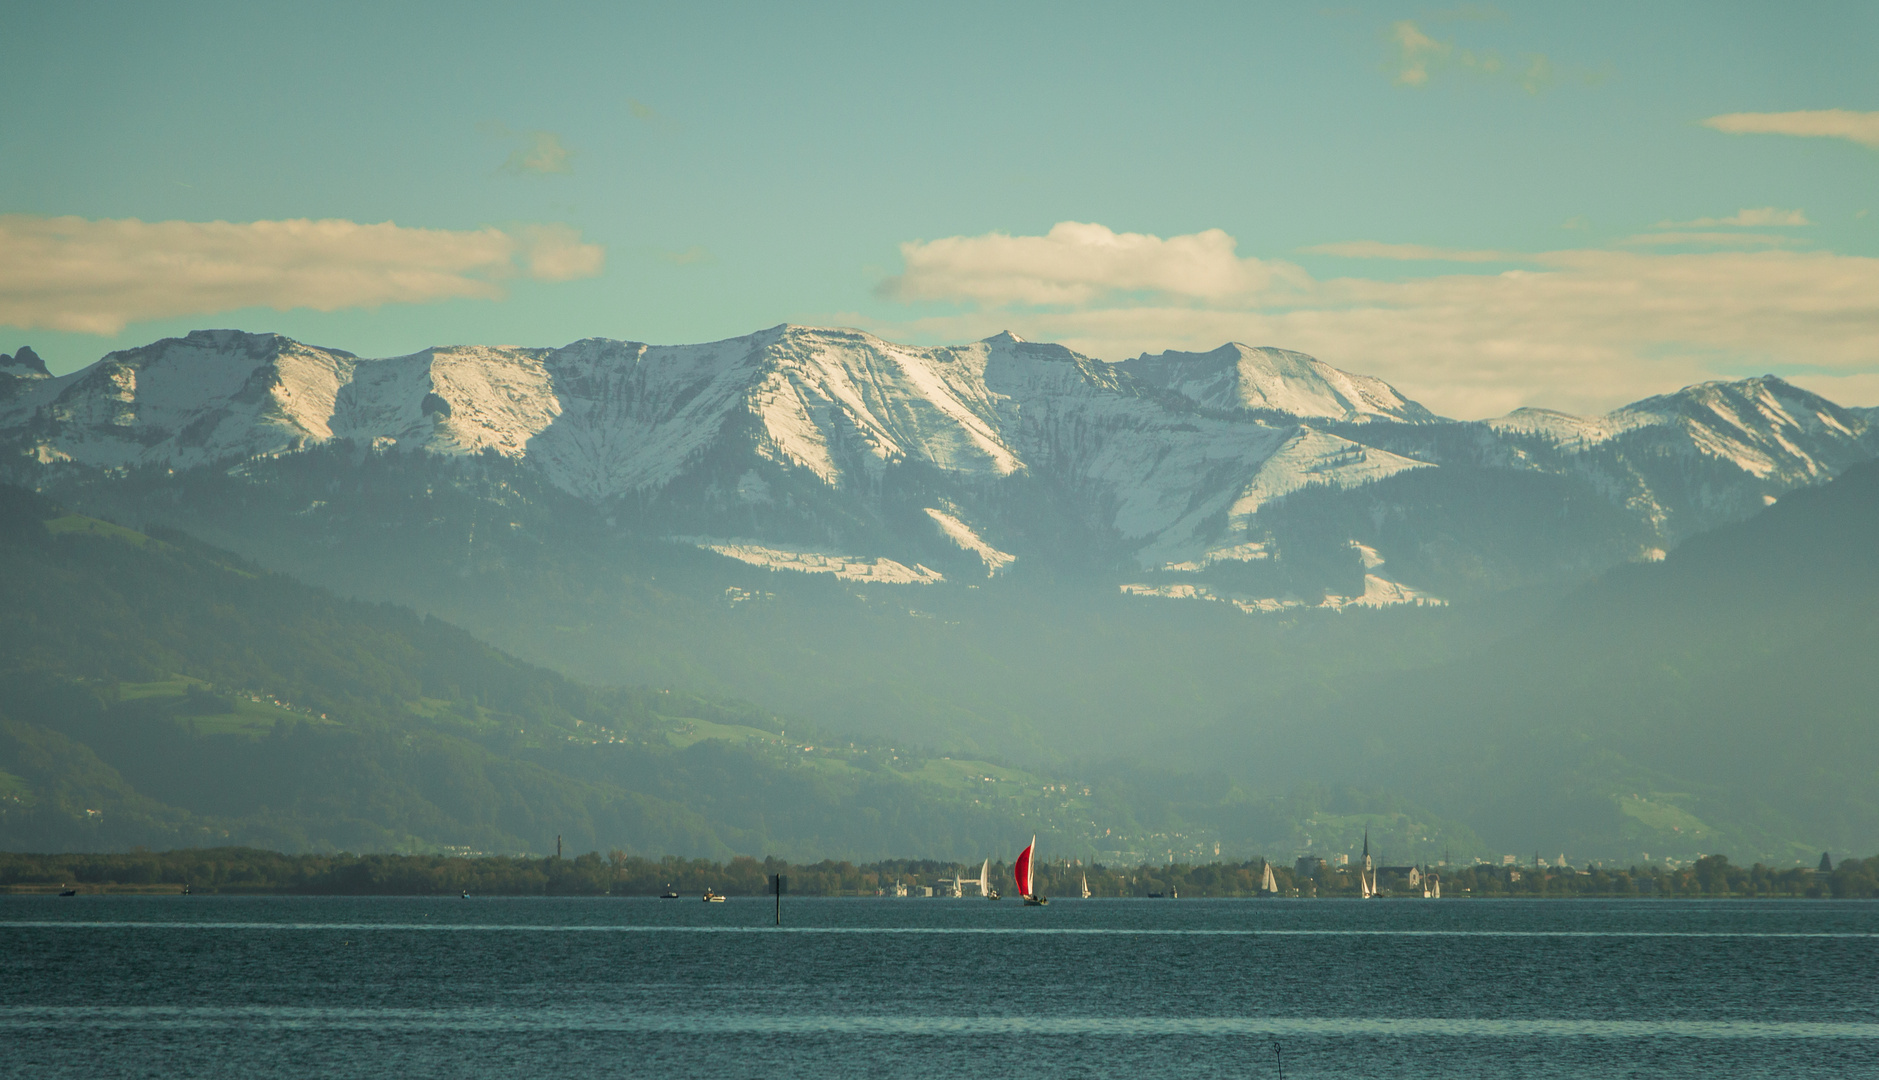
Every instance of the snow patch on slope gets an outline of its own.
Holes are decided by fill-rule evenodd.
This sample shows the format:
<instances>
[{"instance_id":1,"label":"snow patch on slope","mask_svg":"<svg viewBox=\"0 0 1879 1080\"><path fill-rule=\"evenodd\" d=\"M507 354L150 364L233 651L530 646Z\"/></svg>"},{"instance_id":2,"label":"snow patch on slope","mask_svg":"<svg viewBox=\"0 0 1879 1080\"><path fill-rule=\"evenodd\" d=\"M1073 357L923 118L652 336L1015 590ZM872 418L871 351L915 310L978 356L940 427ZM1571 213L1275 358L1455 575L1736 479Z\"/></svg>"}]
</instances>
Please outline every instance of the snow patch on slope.
<instances>
[{"instance_id":1,"label":"snow patch on slope","mask_svg":"<svg viewBox=\"0 0 1879 1080\"><path fill-rule=\"evenodd\" d=\"M973 529L958 518L939 509L930 507L923 510L935 522L946 537L963 550L976 554L986 566L988 578L993 577L1008 565L1016 561L1016 556L998 550L987 543Z\"/></svg>"},{"instance_id":2,"label":"snow patch on slope","mask_svg":"<svg viewBox=\"0 0 1879 1080\"><path fill-rule=\"evenodd\" d=\"M1356 597L1327 595L1318 604L1308 604L1296 597L1264 597L1220 592L1204 584L1174 583L1165 584L1125 583L1118 587L1123 595L1168 599L1188 599L1227 603L1248 614L1301 610L1340 611L1355 608L1377 609L1396 606L1439 607L1448 605L1443 599L1375 574L1366 574L1364 594Z\"/></svg>"},{"instance_id":3,"label":"snow patch on slope","mask_svg":"<svg viewBox=\"0 0 1879 1080\"><path fill-rule=\"evenodd\" d=\"M936 584L944 581L943 575L917 563L910 567L891 559L861 557L711 538L677 537L673 539L753 565L775 570L788 570L806 573L827 573L843 580L877 584Z\"/></svg>"},{"instance_id":4,"label":"snow patch on slope","mask_svg":"<svg viewBox=\"0 0 1879 1080\"><path fill-rule=\"evenodd\" d=\"M1230 528L1244 532L1251 517L1267 503L1316 483L1345 489L1374 482L1406 470L1433 467L1428 463L1357 443L1332 434L1302 428L1262 464L1230 508Z\"/></svg>"}]
</instances>

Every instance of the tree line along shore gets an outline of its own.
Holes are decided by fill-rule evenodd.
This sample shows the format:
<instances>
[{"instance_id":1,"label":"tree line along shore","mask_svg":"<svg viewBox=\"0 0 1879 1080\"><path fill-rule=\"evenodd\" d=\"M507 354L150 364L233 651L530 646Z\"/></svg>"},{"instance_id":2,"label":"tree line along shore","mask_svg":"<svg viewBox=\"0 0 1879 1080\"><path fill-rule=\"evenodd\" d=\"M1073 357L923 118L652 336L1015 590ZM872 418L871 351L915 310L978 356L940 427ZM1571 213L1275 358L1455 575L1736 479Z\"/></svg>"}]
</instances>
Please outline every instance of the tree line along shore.
<instances>
[{"instance_id":1,"label":"tree line along shore","mask_svg":"<svg viewBox=\"0 0 1879 1080\"><path fill-rule=\"evenodd\" d=\"M695 897L707 889L730 896L766 895L774 875L785 875L792 896L893 896L901 885L913 895L950 895L953 879L964 878L966 894L975 895L979 868L930 860L887 860L862 864L830 860L809 864L738 856L728 861L590 853L572 857L357 854L286 854L245 847L108 854L0 853L0 891L17 894L44 892L347 895L655 896L668 890ZM1439 877L1441 898L1871 898L1879 895L1879 857L1845 859L1830 869L1739 866L1718 854L1678 868L1642 864L1621 869L1488 865L1426 868ZM1085 879L1096 897L1257 897L1266 863L1253 861L1119 867L1071 862L1038 864L1036 885L1045 895L1077 896ZM1357 870L1315 863L1272 867L1280 896L1339 897L1360 895ZM1378 881L1383 895L1423 896L1423 884L1410 885L1404 868L1383 868ZM1009 867L992 865L992 886L1009 895Z\"/></svg>"}]
</instances>

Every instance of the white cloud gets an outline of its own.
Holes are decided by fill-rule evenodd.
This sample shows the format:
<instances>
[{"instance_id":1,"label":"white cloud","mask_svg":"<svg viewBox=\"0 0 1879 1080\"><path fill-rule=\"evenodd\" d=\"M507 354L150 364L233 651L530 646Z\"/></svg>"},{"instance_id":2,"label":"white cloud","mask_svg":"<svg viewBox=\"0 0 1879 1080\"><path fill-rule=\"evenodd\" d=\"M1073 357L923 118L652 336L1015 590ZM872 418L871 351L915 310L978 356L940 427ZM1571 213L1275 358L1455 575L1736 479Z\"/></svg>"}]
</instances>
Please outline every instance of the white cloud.
<instances>
[{"instance_id":1,"label":"white cloud","mask_svg":"<svg viewBox=\"0 0 1879 1080\"><path fill-rule=\"evenodd\" d=\"M574 151L565 146L558 134L543 130L516 131L499 121L490 120L479 123L476 128L486 135L516 145L499 170L517 174L540 175L568 174L573 172ZM640 107L636 101L631 103L636 116Z\"/></svg>"},{"instance_id":2,"label":"white cloud","mask_svg":"<svg viewBox=\"0 0 1879 1080\"><path fill-rule=\"evenodd\" d=\"M1764 247L1792 245L1797 242L1791 237L1775 234L1732 232L1702 232L1671 231L1641 234L1625 238L1622 242L1627 245L1644 246Z\"/></svg>"},{"instance_id":3,"label":"white cloud","mask_svg":"<svg viewBox=\"0 0 1879 1080\"><path fill-rule=\"evenodd\" d=\"M1656 228L1664 229L1685 228L1711 228L1723 226L1763 227L1807 226L1813 223L1807 219L1802 209L1760 208L1743 208L1730 218L1702 218L1681 222L1664 221L1657 224Z\"/></svg>"},{"instance_id":4,"label":"white cloud","mask_svg":"<svg viewBox=\"0 0 1879 1080\"><path fill-rule=\"evenodd\" d=\"M1237 257L1235 240L1219 229L1164 239L1146 234L1114 232L1102 225L1060 221L1045 236L1014 236L998 233L901 244L906 272L882 283L882 294L906 301L936 300L969 301L990 306L1083 304L1119 294L1149 294L1168 298L1217 302L1246 299L1303 278L1303 272L1287 263Z\"/></svg>"},{"instance_id":5,"label":"white cloud","mask_svg":"<svg viewBox=\"0 0 1879 1080\"><path fill-rule=\"evenodd\" d=\"M957 341L1009 329L1036 340L1054 340L1107 360L1168 348L1208 349L1230 340L1300 349L1343 368L1386 378L1439 412L1464 417L1495 415L1526 404L1595 412L1688 383L1786 367L1804 367L1830 378L1879 368L1879 259L1797 251L1660 252L1580 249L1526 255L1528 267L1495 273L1451 273L1396 281L1354 277L1318 281L1294 279L1288 291L1199 304L1086 302L1066 310L986 307L966 314L873 325L884 333ZM1401 258L1396 245L1377 245L1378 257Z\"/></svg>"},{"instance_id":6,"label":"white cloud","mask_svg":"<svg viewBox=\"0 0 1879 1080\"><path fill-rule=\"evenodd\" d=\"M1822 137L1846 139L1879 150L1879 112L1861 112L1843 109L1829 109L1775 113L1737 113L1714 116L1701 121L1706 126L1729 134L1776 134L1803 137Z\"/></svg>"},{"instance_id":7,"label":"white cloud","mask_svg":"<svg viewBox=\"0 0 1879 1080\"><path fill-rule=\"evenodd\" d=\"M1440 65L1446 61L1455 48L1450 44L1438 42L1424 34L1413 21L1403 20L1392 25L1392 34L1400 51L1398 67L1395 80L1400 85L1419 87L1429 83L1431 64Z\"/></svg>"},{"instance_id":8,"label":"white cloud","mask_svg":"<svg viewBox=\"0 0 1879 1080\"><path fill-rule=\"evenodd\" d=\"M519 133L523 144L510 154L503 166L505 171L540 175L567 174L573 171L572 164L573 152L562 143L559 136L553 132L537 130Z\"/></svg>"},{"instance_id":9,"label":"white cloud","mask_svg":"<svg viewBox=\"0 0 1879 1080\"><path fill-rule=\"evenodd\" d=\"M1331 255L1344 257L1412 261L1443 261L1473 263L1498 262L1532 262L1531 256L1501 251L1452 249L1410 244L1394 244L1369 241L1316 245L1302 249L1307 253Z\"/></svg>"},{"instance_id":10,"label":"white cloud","mask_svg":"<svg viewBox=\"0 0 1879 1080\"><path fill-rule=\"evenodd\" d=\"M604 248L597 244L582 242L579 230L562 224L537 224L518 227L515 238L519 253L526 265L527 276L535 280L561 282L598 276L604 268Z\"/></svg>"},{"instance_id":11,"label":"white cloud","mask_svg":"<svg viewBox=\"0 0 1879 1080\"><path fill-rule=\"evenodd\" d=\"M1396 52L1391 64L1394 82L1402 86L1417 88L1428 86L1436 75L1451 70L1489 79L1510 78L1529 94L1538 94L1555 80L1555 69L1549 58L1540 54L1529 54L1522 63L1511 66L1492 50L1477 52L1429 37L1414 21L1403 20L1391 24L1389 35Z\"/></svg>"},{"instance_id":12,"label":"white cloud","mask_svg":"<svg viewBox=\"0 0 1879 1080\"><path fill-rule=\"evenodd\" d=\"M422 303L462 297L496 299L503 295L500 281L520 275L546 281L563 281L600 273L605 251L562 224L524 226L508 232L493 228L464 231L403 228L392 223L364 224L343 220L289 220L252 223L118 220L0 215L0 324L110 335L138 320L211 313L255 306L284 310L301 307L325 311L393 303Z\"/></svg>"}]
</instances>

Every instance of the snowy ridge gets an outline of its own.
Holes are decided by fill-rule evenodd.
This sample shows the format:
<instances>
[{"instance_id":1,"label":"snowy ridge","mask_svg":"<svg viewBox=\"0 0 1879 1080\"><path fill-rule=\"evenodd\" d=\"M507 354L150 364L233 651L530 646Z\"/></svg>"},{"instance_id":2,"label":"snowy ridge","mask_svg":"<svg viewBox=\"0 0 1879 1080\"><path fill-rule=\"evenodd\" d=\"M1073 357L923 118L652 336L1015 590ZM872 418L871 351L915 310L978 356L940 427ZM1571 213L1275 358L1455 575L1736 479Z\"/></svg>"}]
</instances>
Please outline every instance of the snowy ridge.
<instances>
[{"instance_id":1,"label":"snowy ridge","mask_svg":"<svg viewBox=\"0 0 1879 1080\"><path fill-rule=\"evenodd\" d=\"M41 459L72 460L103 467L161 463L181 468L237 457L288 452L331 437L329 425L338 389L349 381L358 360L350 354L306 346L277 335L255 335L229 331L197 331L187 337L114 353L78 373L40 381L0 407L0 425L11 427L39 417L54 432L28 451Z\"/></svg>"},{"instance_id":2,"label":"snowy ridge","mask_svg":"<svg viewBox=\"0 0 1879 1080\"><path fill-rule=\"evenodd\" d=\"M1145 384L1177 393L1208 409L1273 411L1301 417L1361 422L1387 420L1419 422L1436 419L1431 413L1378 378L1350 374L1305 354L1282 349L1230 343L1207 353L1169 351L1158 354L1145 354L1117 365Z\"/></svg>"},{"instance_id":3,"label":"snowy ridge","mask_svg":"<svg viewBox=\"0 0 1879 1080\"><path fill-rule=\"evenodd\" d=\"M1486 424L1495 431L1513 434L1543 436L1571 449L1580 449L1603 442L1629 429L1623 421L1610 416L1584 417L1551 410L1529 407L1516 410L1504 416L1488 420Z\"/></svg>"},{"instance_id":4,"label":"snowy ridge","mask_svg":"<svg viewBox=\"0 0 1879 1080\"><path fill-rule=\"evenodd\" d=\"M1771 375L1732 382L1707 382L1634 403L1600 417L1581 417L1540 409L1522 409L1485 423L1496 432L1545 435L1571 450L1592 447L1626 435L1645 433L1681 444L1698 453L1733 464L1752 477L1796 482L1816 480L1873 455L1866 441L1874 426L1861 410L1844 408Z\"/></svg>"},{"instance_id":5,"label":"snowy ridge","mask_svg":"<svg viewBox=\"0 0 1879 1080\"><path fill-rule=\"evenodd\" d=\"M1289 498L1305 491L1381 493L1349 526L1377 548L1414 555L1421 485L1391 484L1403 473L1456 466L1565 475L1639 526L1631 550L1667 549L1692 532L1747 515L1794 486L1818 483L1879 452L1873 411L1842 408L1772 377L1694 386L1592 418L1528 408L1482 424L1441 421L1382 381L1349 373L1297 352L1230 344L1206 353L1163 352L1113 364L1005 333L956 347L907 347L855 330L784 325L723 341L670 347L592 337L558 348L457 346L374 360L266 334L206 330L111 354L83 371L53 379L26 349L0 368L0 444L16 464L184 469L294 453L333 439L394 452L506 456L571 494L602 505L625 499L653 530L746 537L698 543L744 562L870 581L939 581L918 559L940 542L975 555L991 577L1069 544L1104 559L1130 559L1145 573L1204 573L1229 563L1262 564L1214 574L1281 581L1298 533L1286 534ZM1386 573L1347 605L1435 602ZM794 548L791 541L820 536L851 554ZM1263 609L1282 597L1236 597ZM1384 518L1409 524L1384 540Z\"/></svg>"},{"instance_id":6,"label":"snowy ridge","mask_svg":"<svg viewBox=\"0 0 1879 1080\"><path fill-rule=\"evenodd\" d=\"M1235 532L1244 532L1249 520L1263 504L1313 484L1324 484L1347 488L1373 482L1409 469L1433 467L1428 463L1357 443L1341 437L1303 428L1262 464L1230 509L1230 521Z\"/></svg>"}]
</instances>

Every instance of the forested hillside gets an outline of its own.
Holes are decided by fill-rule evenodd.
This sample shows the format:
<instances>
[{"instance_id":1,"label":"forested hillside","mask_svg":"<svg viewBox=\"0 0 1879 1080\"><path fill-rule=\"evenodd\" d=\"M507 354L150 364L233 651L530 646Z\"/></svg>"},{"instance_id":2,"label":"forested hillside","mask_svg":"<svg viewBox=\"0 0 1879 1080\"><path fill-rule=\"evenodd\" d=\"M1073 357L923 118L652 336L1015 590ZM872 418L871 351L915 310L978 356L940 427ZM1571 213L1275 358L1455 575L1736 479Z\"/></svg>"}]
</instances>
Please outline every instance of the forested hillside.
<instances>
[{"instance_id":1,"label":"forested hillside","mask_svg":"<svg viewBox=\"0 0 1879 1080\"><path fill-rule=\"evenodd\" d=\"M1540 623L1462 662L1353 685L1282 733L1248 725L1240 738L1253 771L1294 767L1330 740L1348 747L1345 763L1350 779L1413 792L1441 812L1475 824L1488 842L1524 855L1534 849L1630 857L1722 851L1747 857L1811 861L1821 848L1868 848L1879 833L1879 801L1871 781L1879 772L1879 545L1879 464L1855 466L1824 488L1795 491L1747 522L1692 539L1659 564L1621 566L1566 600Z\"/></svg>"},{"instance_id":2,"label":"forested hillside","mask_svg":"<svg viewBox=\"0 0 1879 1080\"><path fill-rule=\"evenodd\" d=\"M1472 838L1386 801L1351 803L1350 798L1257 799L1225 779L1103 768L1057 777L924 748L849 742L753 707L664 689L596 689L509 657L447 623L396 606L342 600L170 530L136 531L68 512L36 494L0 487L0 767L0 846L16 850L93 850L242 843L288 850L543 852L617 849L643 855L874 857L911 853L965 859L1001 854L1036 832L1057 856L1210 854L1222 842L1241 852L1290 843L1299 823L1342 836L1375 821L1381 834L1442 835L1465 846Z\"/></svg>"}]
</instances>

